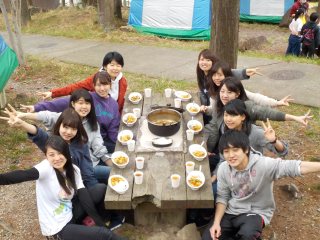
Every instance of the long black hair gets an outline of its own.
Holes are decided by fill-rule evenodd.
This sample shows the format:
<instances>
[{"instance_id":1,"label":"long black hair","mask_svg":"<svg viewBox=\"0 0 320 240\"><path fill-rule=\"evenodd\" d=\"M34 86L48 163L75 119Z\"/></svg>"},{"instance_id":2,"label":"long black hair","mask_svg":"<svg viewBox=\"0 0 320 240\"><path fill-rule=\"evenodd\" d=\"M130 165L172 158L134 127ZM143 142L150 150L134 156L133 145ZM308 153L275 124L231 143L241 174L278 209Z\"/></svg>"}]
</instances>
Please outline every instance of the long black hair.
<instances>
[{"instance_id":1,"label":"long black hair","mask_svg":"<svg viewBox=\"0 0 320 240\"><path fill-rule=\"evenodd\" d=\"M223 114L223 110L224 106L220 98L220 94L221 88L225 85L228 90L232 92L234 92L238 94L238 96L237 98L244 101L248 100L248 98L245 92L245 90L240 80L237 79L233 77L226 77L221 83L219 90L219 94L217 94L216 99L216 103L218 116L220 116Z\"/></svg>"},{"instance_id":2,"label":"long black hair","mask_svg":"<svg viewBox=\"0 0 320 240\"><path fill-rule=\"evenodd\" d=\"M245 132L248 135L248 137L251 131L251 122L249 114L247 111L245 103L242 100L238 99L234 99L230 101L224 106L224 112L228 113L230 115L235 116L244 115L245 117L244 121L241 128L241 131ZM226 131L229 129L225 123L225 125L224 130Z\"/></svg>"},{"instance_id":3,"label":"long black hair","mask_svg":"<svg viewBox=\"0 0 320 240\"><path fill-rule=\"evenodd\" d=\"M296 20L303 14L305 13L305 9L303 7L298 9L297 9L295 13L294 18Z\"/></svg>"},{"instance_id":4,"label":"long black hair","mask_svg":"<svg viewBox=\"0 0 320 240\"><path fill-rule=\"evenodd\" d=\"M212 65L219 60L218 59L215 55L214 55L212 50L206 49L205 49L201 51L198 56L198 60L196 69L197 77L197 81L200 92L201 91L205 89L206 89L207 76L205 75L204 71L200 69L199 62L200 58L202 57L206 59L210 59L212 61Z\"/></svg>"},{"instance_id":5,"label":"long black hair","mask_svg":"<svg viewBox=\"0 0 320 240\"><path fill-rule=\"evenodd\" d=\"M82 124L82 121L80 117L76 111L72 108L66 108L61 114L57 120L57 121L53 129L53 134L60 136L60 131L59 133L60 125L63 124L63 126L66 126L77 129L77 133L75 137L71 140L77 142L81 144L83 144L87 143L88 139L88 138L87 134Z\"/></svg>"},{"instance_id":6,"label":"long black hair","mask_svg":"<svg viewBox=\"0 0 320 240\"><path fill-rule=\"evenodd\" d=\"M213 75L219 71L221 69L225 77L230 77L232 76L232 72L230 67L229 64L221 60L219 60L212 66L208 73L207 80L208 78L207 84L207 88L210 94L211 98L215 98L218 92L219 88L213 81L212 79Z\"/></svg>"},{"instance_id":7,"label":"long black hair","mask_svg":"<svg viewBox=\"0 0 320 240\"><path fill-rule=\"evenodd\" d=\"M59 184L64 190L66 193L71 194L72 188L75 192L77 190L76 185L74 168L73 166L71 157L68 144L59 136L55 135L51 135L48 139L45 146L45 152L46 154L49 147L63 154L63 155L66 159L66 163L63 167L65 174L54 168Z\"/></svg>"},{"instance_id":8,"label":"long black hair","mask_svg":"<svg viewBox=\"0 0 320 240\"><path fill-rule=\"evenodd\" d=\"M84 89L78 89L73 92L70 98L69 107L74 108L72 105L72 103L74 104L82 98L83 98L85 102L90 103L91 107L91 109L86 118L90 126L92 131L96 131L98 128L97 117L96 119L95 108L94 103L92 97L88 91Z\"/></svg>"}]
</instances>

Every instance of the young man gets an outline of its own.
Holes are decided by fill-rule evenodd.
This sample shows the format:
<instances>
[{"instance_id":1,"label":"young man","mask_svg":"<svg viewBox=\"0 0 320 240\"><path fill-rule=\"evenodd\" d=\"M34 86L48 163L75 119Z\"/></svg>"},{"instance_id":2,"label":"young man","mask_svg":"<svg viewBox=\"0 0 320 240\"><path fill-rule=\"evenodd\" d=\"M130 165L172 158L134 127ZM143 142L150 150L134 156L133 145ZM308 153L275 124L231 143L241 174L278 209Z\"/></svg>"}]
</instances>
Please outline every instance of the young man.
<instances>
[{"instance_id":1,"label":"young man","mask_svg":"<svg viewBox=\"0 0 320 240\"><path fill-rule=\"evenodd\" d=\"M273 194L273 181L282 177L290 176L295 177L303 174L320 171L320 163L310 162L303 162L299 160L284 160L271 158L250 152L249 140L246 134L240 131L230 130L220 137L219 150L223 155L226 161L221 164L218 171L218 187L215 216L213 222L210 226L204 233L202 237L203 240L209 240L213 239L226 240L237 239L246 240L260 239L261 233L264 226L270 223L275 208L275 204Z\"/></svg>"},{"instance_id":2,"label":"young man","mask_svg":"<svg viewBox=\"0 0 320 240\"><path fill-rule=\"evenodd\" d=\"M302 40L302 48L301 55L309 58L313 58L316 49L320 44L320 38L319 34L320 34L319 28L317 25L319 22L319 14L315 12L310 15L310 21L303 25L301 29Z\"/></svg>"}]
</instances>

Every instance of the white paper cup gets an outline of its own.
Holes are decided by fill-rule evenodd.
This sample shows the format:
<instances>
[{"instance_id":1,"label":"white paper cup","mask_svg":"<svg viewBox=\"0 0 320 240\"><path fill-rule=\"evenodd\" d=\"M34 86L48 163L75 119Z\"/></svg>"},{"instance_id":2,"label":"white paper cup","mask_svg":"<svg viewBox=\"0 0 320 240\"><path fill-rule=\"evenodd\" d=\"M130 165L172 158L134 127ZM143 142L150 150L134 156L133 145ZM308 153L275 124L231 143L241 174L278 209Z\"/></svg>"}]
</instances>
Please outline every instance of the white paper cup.
<instances>
[{"instance_id":1,"label":"white paper cup","mask_svg":"<svg viewBox=\"0 0 320 240\"><path fill-rule=\"evenodd\" d=\"M135 171L134 174L134 178L135 184L142 184L143 180L143 172L141 171Z\"/></svg>"},{"instance_id":2,"label":"white paper cup","mask_svg":"<svg viewBox=\"0 0 320 240\"><path fill-rule=\"evenodd\" d=\"M143 169L144 165L144 157L136 157L135 159L136 165L136 169L140 169L139 170Z\"/></svg>"},{"instance_id":3,"label":"white paper cup","mask_svg":"<svg viewBox=\"0 0 320 240\"><path fill-rule=\"evenodd\" d=\"M180 179L181 179L180 175L176 174L172 174L170 178L171 178L171 182L172 188L178 188L180 184Z\"/></svg>"},{"instance_id":4,"label":"white paper cup","mask_svg":"<svg viewBox=\"0 0 320 240\"><path fill-rule=\"evenodd\" d=\"M129 152L133 152L135 149L135 140L130 140L128 141L127 142L128 150Z\"/></svg>"},{"instance_id":5,"label":"white paper cup","mask_svg":"<svg viewBox=\"0 0 320 240\"><path fill-rule=\"evenodd\" d=\"M165 96L166 98L170 98L172 94L172 89L170 88L166 88L165 91Z\"/></svg>"},{"instance_id":6,"label":"white paper cup","mask_svg":"<svg viewBox=\"0 0 320 240\"><path fill-rule=\"evenodd\" d=\"M144 91L145 97L150 98L152 94L152 89L150 88L145 88Z\"/></svg>"},{"instance_id":7,"label":"white paper cup","mask_svg":"<svg viewBox=\"0 0 320 240\"><path fill-rule=\"evenodd\" d=\"M141 114L141 109L139 108L133 108L133 112L136 117L139 118L140 118Z\"/></svg>"},{"instance_id":8,"label":"white paper cup","mask_svg":"<svg viewBox=\"0 0 320 240\"><path fill-rule=\"evenodd\" d=\"M189 130L186 130L187 139L188 141L192 141L194 137L194 131L191 129L187 129Z\"/></svg>"},{"instance_id":9,"label":"white paper cup","mask_svg":"<svg viewBox=\"0 0 320 240\"><path fill-rule=\"evenodd\" d=\"M181 99L179 98L175 98L174 101L174 105L176 108L180 108L181 106Z\"/></svg>"},{"instance_id":10,"label":"white paper cup","mask_svg":"<svg viewBox=\"0 0 320 240\"><path fill-rule=\"evenodd\" d=\"M187 161L185 165L186 167L186 173L188 174L192 171L194 171L195 163L191 161Z\"/></svg>"}]
</instances>

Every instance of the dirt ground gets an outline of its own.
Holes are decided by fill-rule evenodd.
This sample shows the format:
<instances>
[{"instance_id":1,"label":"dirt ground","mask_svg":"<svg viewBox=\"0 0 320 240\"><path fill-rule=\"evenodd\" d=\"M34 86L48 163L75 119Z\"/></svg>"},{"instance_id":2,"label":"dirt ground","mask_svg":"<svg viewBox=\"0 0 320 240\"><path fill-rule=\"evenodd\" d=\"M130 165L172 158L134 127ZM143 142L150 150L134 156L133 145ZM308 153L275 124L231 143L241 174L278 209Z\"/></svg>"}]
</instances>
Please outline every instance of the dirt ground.
<instances>
[{"instance_id":1,"label":"dirt ground","mask_svg":"<svg viewBox=\"0 0 320 240\"><path fill-rule=\"evenodd\" d=\"M266 227L263 233L264 239L290 240L293 239L305 240L314 239L320 239L320 174L313 174L303 178L291 179L283 179L276 182L274 186L274 190L277 209L272 220L271 225ZM0 193L1 197L0 206L0 239L7 240L31 240L44 239L41 235L37 218L37 213L35 199L35 183L24 183L11 186L4 186L0 187ZM293 131L287 124L283 124L280 135L281 138L288 140L290 147L290 152L286 159L298 159L320 161L319 145L319 141L313 141L306 138L305 129L298 127ZM259 51L271 54L278 53L284 53L287 45L288 31L274 26L268 26L262 25L253 27L249 24L241 24L240 33L240 40L250 37L263 36L267 38L268 43L260 47ZM51 88L55 85L44 78L25 83L17 81L12 81L8 84L13 88L8 90L7 94L9 99L16 104L20 103L24 103L25 99L16 98L16 94L24 93L31 97L35 89ZM147 228L138 227L134 228L130 224L120 229L121 233L129 237L129 239L150 239L154 240L167 239L176 239L174 234L176 230L168 231L167 229L159 227L157 231L151 231ZM31 166L44 156L39 151L28 142L29 146L33 147L33 150L29 156L24 156L24 161L18 161L18 168L26 168ZM289 193L283 190L286 185L293 183L299 188L302 198L296 199ZM0 155L0 171L6 171L10 169L11 164ZM6 125L0 122L0 138L6 133ZM0 150L4 150L0 145Z\"/></svg>"}]
</instances>

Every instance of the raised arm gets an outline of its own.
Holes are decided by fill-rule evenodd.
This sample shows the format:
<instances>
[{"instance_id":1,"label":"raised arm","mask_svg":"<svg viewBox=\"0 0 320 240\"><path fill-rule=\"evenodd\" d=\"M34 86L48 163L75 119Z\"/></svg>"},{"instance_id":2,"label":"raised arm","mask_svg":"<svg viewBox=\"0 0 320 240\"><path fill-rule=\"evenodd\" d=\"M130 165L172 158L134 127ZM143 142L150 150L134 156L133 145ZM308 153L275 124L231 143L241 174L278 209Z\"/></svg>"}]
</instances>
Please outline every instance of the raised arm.
<instances>
[{"instance_id":1,"label":"raised arm","mask_svg":"<svg viewBox=\"0 0 320 240\"><path fill-rule=\"evenodd\" d=\"M0 174L0 185L7 185L20 183L28 181L31 181L39 179L39 173L37 169L35 168L30 168L32 169L24 170L18 170L2 174Z\"/></svg>"},{"instance_id":2,"label":"raised arm","mask_svg":"<svg viewBox=\"0 0 320 240\"><path fill-rule=\"evenodd\" d=\"M34 105L34 111L36 112L43 111L47 110L53 112L63 112L69 106L70 96L66 97L55 99L51 101L46 101L40 102Z\"/></svg>"},{"instance_id":3,"label":"raised arm","mask_svg":"<svg viewBox=\"0 0 320 240\"><path fill-rule=\"evenodd\" d=\"M44 99L49 99L50 97L54 98L68 95L72 95L70 94L75 90L83 88L89 91L94 91L93 84L93 79L94 75L92 75L85 79L65 86L64 87L52 89L51 91L47 92L38 92L37 95L42 97Z\"/></svg>"}]
</instances>

